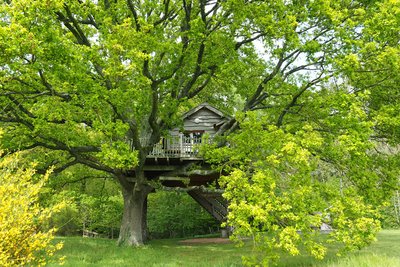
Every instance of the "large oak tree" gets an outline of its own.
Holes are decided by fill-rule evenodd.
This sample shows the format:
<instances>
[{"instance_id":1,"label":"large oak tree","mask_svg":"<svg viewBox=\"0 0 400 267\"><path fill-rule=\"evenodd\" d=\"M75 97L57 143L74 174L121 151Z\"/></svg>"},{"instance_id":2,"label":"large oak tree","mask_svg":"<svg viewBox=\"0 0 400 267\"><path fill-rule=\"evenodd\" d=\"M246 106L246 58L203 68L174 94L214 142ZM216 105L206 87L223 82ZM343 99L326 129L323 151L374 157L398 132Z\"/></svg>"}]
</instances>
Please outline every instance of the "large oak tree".
<instances>
[{"instance_id":1,"label":"large oak tree","mask_svg":"<svg viewBox=\"0 0 400 267\"><path fill-rule=\"evenodd\" d=\"M134 245L143 244L143 209L147 195L151 190L143 170L146 156L167 130L179 125L180 114L193 105L205 100L231 111L241 111L221 128L220 135L227 135L240 129L237 146L234 139L230 140L232 147L240 149L233 156L232 166L242 165L233 177L252 176L257 165L251 164L281 148L293 156L301 152L290 136L301 136L306 131L330 134L316 137L319 141L309 145L325 149L311 149L319 157L339 159L341 155L369 148L366 143L374 130L365 109L366 98L343 86L347 74L354 69L350 60L358 48L352 41L358 39L368 17L373 15L377 5L365 1L282 1L200 0L165 0L85 1L81 0L45 1L5 0L0 8L0 120L5 132L1 138L1 146L9 151L30 150L42 161L43 166L56 165L55 173L79 163L109 173L120 183L124 198L124 212L119 242ZM292 171L302 162L309 161L307 154L297 160L294 156L284 162L268 158L274 164L279 175L284 171ZM258 140L255 133L259 133L261 145L245 151L241 145ZM340 140L344 146L351 144L357 141L352 151L339 151L335 146ZM283 142L281 147L265 147L267 141L274 142L275 138ZM312 168L298 166L303 179ZM211 157L226 164L228 160L215 153ZM349 157L334 163L351 165ZM367 130L359 136L351 135L359 130ZM299 186L295 182L284 186ZM294 169L285 169L291 163ZM332 81L340 83L337 88Z\"/></svg>"}]
</instances>

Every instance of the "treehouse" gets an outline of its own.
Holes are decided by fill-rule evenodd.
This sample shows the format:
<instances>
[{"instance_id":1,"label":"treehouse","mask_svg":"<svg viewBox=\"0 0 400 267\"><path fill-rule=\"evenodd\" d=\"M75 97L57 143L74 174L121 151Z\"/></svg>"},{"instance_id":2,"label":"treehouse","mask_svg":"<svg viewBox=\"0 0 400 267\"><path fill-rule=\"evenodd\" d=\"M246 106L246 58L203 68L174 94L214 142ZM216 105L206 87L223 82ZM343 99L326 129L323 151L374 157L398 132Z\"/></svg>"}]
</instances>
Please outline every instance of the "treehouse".
<instances>
[{"instance_id":1,"label":"treehouse","mask_svg":"<svg viewBox=\"0 0 400 267\"><path fill-rule=\"evenodd\" d=\"M164 158L168 159L173 158L177 158L183 160L198 159L197 153L199 145L205 142L211 142L214 136L222 125L227 121L228 117L218 110L207 103L203 103L184 114L182 118L183 122L183 126L180 128L176 128L170 131L168 136L161 139L159 143L154 146L152 151L149 153L148 158L153 158L155 159Z\"/></svg>"},{"instance_id":2,"label":"treehouse","mask_svg":"<svg viewBox=\"0 0 400 267\"><path fill-rule=\"evenodd\" d=\"M178 128L172 129L166 137L161 138L160 142L155 145L147 157L145 167L145 174L148 179L158 181L167 189L171 188L184 190L215 218L220 221L225 220L227 213L227 207L226 202L221 195L221 191L216 190L212 191L205 189L205 186L217 181L219 174L211 169L204 161L198 153L200 145L206 142L212 142L214 137L222 125L230 119L222 112L207 103L203 103L189 111L182 116L182 126Z\"/></svg>"}]
</instances>

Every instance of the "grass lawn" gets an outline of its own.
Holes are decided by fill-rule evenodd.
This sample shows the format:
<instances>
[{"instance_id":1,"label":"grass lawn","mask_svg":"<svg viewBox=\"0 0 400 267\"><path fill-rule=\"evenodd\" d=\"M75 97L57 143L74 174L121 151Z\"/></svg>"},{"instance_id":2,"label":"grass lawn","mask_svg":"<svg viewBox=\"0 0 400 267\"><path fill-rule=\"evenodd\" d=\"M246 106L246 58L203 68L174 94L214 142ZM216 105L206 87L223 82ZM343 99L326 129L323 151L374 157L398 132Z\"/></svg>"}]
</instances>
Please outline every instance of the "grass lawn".
<instances>
[{"instance_id":1,"label":"grass lawn","mask_svg":"<svg viewBox=\"0 0 400 267\"><path fill-rule=\"evenodd\" d=\"M245 255L251 253L251 246L249 245L239 249L232 244L206 244L186 245L180 244L178 239L160 240L154 240L144 247L137 248L117 247L115 240L103 239L93 239L77 237L59 238L57 239L64 241L64 248L58 254L67 256L64 266L145 266L205 266L209 267L214 266L241 266L241 255ZM343 267L400 267L400 230L384 230L378 236L378 241L369 247L340 258L334 256L334 254L330 254L321 262L305 256L287 257L283 257L281 263L277 266L288 266ZM55 263L48 266L58 266Z\"/></svg>"}]
</instances>

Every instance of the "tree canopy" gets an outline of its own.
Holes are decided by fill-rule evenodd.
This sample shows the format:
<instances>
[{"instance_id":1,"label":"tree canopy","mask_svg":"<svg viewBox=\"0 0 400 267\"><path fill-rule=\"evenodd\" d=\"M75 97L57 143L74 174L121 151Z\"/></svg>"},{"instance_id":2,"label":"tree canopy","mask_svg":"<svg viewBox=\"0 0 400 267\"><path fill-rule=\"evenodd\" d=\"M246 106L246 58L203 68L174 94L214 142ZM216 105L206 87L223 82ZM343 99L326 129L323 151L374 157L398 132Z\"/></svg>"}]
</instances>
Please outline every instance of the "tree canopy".
<instances>
[{"instance_id":1,"label":"tree canopy","mask_svg":"<svg viewBox=\"0 0 400 267\"><path fill-rule=\"evenodd\" d=\"M112 174L121 185L125 202L120 242L135 245L143 244L141 209L150 190L143 170L146 156L163 134L181 123L180 115L189 108L205 100L233 114L232 119L222 126L219 135L228 137L229 147L209 151L207 158L230 174L226 180L226 196L232 203L231 216L236 216L235 210L244 196L258 195L244 204L260 204L260 196L278 196L265 205L280 205L286 218L274 217L274 212L268 212L259 218L250 212L268 211L265 206L253 210L252 206L242 207L243 222L253 220L253 224L244 224L248 229L267 228L280 235L279 240L290 240L288 248L277 241L272 245L297 253L290 243L299 240L295 230L301 229L306 232L307 225L321 222L329 214L339 214L340 230L357 218L361 220L355 231L368 233L363 241L345 244L356 248L368 242L377 228L369 205L383 201L396 186L396 155L375 149L379 140L394 145L398 143L398 91L396 84L398 69L398 1L244 1L240 0L86 1L78 0L46 1L6 0L0 8L0 79L1 126L5 132L1 139L1 147L11 153L18 150L30 150L43 169L54 164L56 173L79 163ZM359 209L345 205L364 202ZM230 222L238 226L241 222L231 217ZM308 243L319 251L319 244ZM289 223L275 227L283 221ZM349 236L339 236L342 241Z\"/></svg>"}]
</instances>

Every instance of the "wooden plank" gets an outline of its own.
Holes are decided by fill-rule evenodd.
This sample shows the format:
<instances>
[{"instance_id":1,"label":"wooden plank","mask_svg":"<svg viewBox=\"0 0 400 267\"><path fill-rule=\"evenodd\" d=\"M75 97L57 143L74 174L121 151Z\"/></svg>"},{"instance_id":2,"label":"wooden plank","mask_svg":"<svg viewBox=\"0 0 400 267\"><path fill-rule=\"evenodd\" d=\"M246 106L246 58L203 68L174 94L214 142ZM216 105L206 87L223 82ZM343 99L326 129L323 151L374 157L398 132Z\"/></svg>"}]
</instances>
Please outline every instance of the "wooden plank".
<instances>
[{"instance_id":1,"label":"wooden plank","mask_svg":"<svg viewBox=\"0 0 400 267\"><path fill-rule=\"evenodd\" d=\"M225 220L225 217L227 214L226 208L224 206L222 209L218 209L220 205L213 205L217 203L201 195L201 192L200 192L196 190L190 190L192 191L188 191L188 194L197 202L209 213L216 219L219 221L221 221Z\"/></svg>"},{"instance_id":2,"label":"wooden plank","mask_svg":"<svg viewBox=\"0 0 400 267\"><path fill-rule=\"evenodd\" d=\"M207 200L211 203L214 208L214 209L218 210L218 211L224 218L228 214L227 209L227 207L225 206L219 201L213 198L207 198Z\"/></svg>"},{"instance_id":3,"label":"wooden plank","mask_svg":"<svg viewBox=\"0 0 400 267\"><path fill-rule=\"evenodd\" d=\"M190 182L190 178L186 177L170 176L159 176L159 180L164 181L181 181L185 183L189 183Z\"/></svg>"},{"instance_id":4,"label":"wooden plank","mask_svg":"<svg viewBox=\"0 0 400 267\"><path fill-rule=\"evenodd\" d=\"M144 167L144 171L172 171L176 169L176 166L168 165L145 165Z\"/></svg>"},{"instance_id":5,"label":"wooden plank","mask_svg":"<svg viewBox=\"0 0 400 267\"><path fill-rule=\"evenodd\" d=\"M198 194L194 191L188 191L188 194L210 214L216 219L219 221L223 221L224 219L223 217L214 210L212 205L205 198Z\"/></svg>"}]
</instances>

